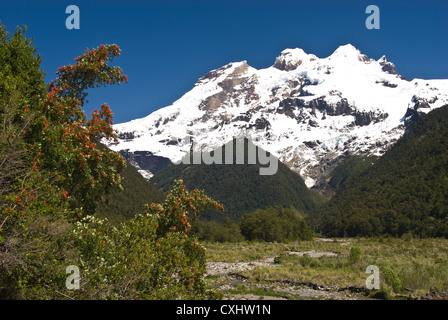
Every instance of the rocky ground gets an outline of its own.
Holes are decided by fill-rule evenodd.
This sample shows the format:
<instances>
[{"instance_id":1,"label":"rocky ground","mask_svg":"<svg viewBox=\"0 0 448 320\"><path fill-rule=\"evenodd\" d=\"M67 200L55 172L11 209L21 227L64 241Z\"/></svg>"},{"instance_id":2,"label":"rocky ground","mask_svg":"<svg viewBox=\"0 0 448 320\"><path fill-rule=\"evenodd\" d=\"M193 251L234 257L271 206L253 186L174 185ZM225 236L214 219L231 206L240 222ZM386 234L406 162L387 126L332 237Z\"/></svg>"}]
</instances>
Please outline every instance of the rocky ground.
<instances>
[{"instance_id":1,"label":"rocky ground","mask_svg":"<svg viewBox=\"0 0 448 320\"><path fill-rule=\"evenodd\" d=\"M244 276L240 273L243 271L252 270L259 266L270 266L274 267L279 265L274 262L274 256L259 260L247 262L237 262L233 263L223 262L208 262L206 275L219 277L221 281L215 281L215 283L221 283L215 290L225 292L223 299L236 300L257 300L261 299L268 300L282 300L295 299L306 300L313 299L354 300L364 300L369 299L364 296L359 288L351 288L333 289L327 288L311 283L295 283L291 281L277 281L258 283L251 282ZM293 251L289 254L306 255L313 257L319 257L324 255L335 256L335 252L310 250L312 251L300 252ZM259 294L245 293L230 293L239 287L243 287L250 291L256 292Z\"/></svg>"}]
</instances>

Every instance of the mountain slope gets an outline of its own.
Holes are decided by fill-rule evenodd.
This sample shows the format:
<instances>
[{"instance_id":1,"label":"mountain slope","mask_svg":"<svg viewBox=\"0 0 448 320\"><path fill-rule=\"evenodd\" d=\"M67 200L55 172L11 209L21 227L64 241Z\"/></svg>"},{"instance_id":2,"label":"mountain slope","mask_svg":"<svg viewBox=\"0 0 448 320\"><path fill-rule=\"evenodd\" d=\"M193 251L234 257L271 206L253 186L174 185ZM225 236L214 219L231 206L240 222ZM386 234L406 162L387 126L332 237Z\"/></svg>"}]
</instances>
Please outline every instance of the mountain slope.
<instances>
[{"instance_id":1,"label":"mountain slope","mask_svg":"<svg viewBox=\"0 0 448 320\"><path fill-rule=\"evenodd\" d=\"M264 167L260 163L248 165L246 148L244 164L175 164L159 171L151 178L151 183L162 190L162 192L167 192L175 179L182 179L188 188L204 189L207 194L224 205L225 209L224 215L220 212L208 212L204 215L204 219L223 221L225 216L237 222L243 214L261 208L277 205L288 207L292 206L306 215L316 207L316 203L320 200L319 196L307 188L302 178L279 161L276 173L272 175L260 175L260 167ZM228 143L223 148L223 158L226 153L226 147L233 144Z\"/></svg>"},{"instance_id":2,"label":"mountain slope","mask_svg":"<svg viewBox=\"0 0 448 320\"><path fill-rule=\"evenodd\" d=\"M328 184L325 189L327 192L326 196L330 197L340 188L347 182L348 182L352 179L356 179L359 173L362 172L372 165L378 158L373 157L349 156L341 161L341 163L337 165L331 173L330 178Z\"/></svg>"},{"instance_id":3,"label":"mountain slope","mask_svg":"<svg viewBox=\"0 0 448 320\"><path fill-rule=\"evenodd\" d=\"M327 236L370 236L384 234L399 236L409 232L423 237L448 237L448 104L420 117L410 128L408 132L389 150L371 166L343 184L341 188L326 205L321 208L310 220L313 226Z\"/></svg>"},{"instance_id":4,"label":"mountain slope","mask_svg":"<svg viewBox=\"0 0 448 320\"><path fill-rule=\"evenodd\" d=\"M110 192L105 198L110 204L102 203L99 204L95 214L100 217L106 218L113 223L116 224L123 222L132 217L136 214L144 211L143 205L154 202L159 203L163 202L164 198L158 189L141 176L137 170L131 165L129 163L121 174L123 190L113 189Z\"/></svg>"},{"instance_id":5,"label":"mountain slope","mask_svg":"<svg viewBox=\"0 0 448 320\"><path fill-rule=\"evenodd\" d=\"M208 73L199 79L192 89L171 105L156 111L144 118L115 125L120 134L119 145L109 145L113 150L131 153L146 151L155 156L168 158L174 163L190 151L192 139L198 149L212 150L237 137L247 137L277 157L285 164L304 178L308 187L319 187L327 182L332 169L344 158L351 155L380 156L403 134L407 126L421 113L426 113L448 103L448 80L430 80L414 79L410 81L399 75L394 64L388 61L384 56L377 60L371 59L350 44L339 47L330 57L319 58L300 49L285 49L270 68L257 70L248 65L246 61L230 63ZM139 165L141 170L151 170L142 161Z\"/></svg>"}]
</instances>

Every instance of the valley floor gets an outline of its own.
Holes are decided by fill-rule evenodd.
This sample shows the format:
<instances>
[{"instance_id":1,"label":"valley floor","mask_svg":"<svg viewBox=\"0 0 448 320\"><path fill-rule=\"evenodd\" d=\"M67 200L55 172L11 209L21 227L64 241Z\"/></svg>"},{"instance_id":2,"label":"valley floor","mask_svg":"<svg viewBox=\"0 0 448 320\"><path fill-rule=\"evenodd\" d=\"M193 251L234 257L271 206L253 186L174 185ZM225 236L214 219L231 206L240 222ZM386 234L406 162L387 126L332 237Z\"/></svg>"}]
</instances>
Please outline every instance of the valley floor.
<instances>
[{"instance_id":1,"label":"valley floor","mask_svg":"<svg viewBox=\"0 0 448 320\"><path fill-rule=\"evenodd\" d=\"M370 239L327 239L317 238L312 241L305 241L286 243L241 242L235 243L203 243L207 249L207 270L205 278L209 289L218 292L223 299L254 300L293 300L326 299L341 300L390 299L448 299L448 239L413 239L409 237L405 239L386 238ZM366 273L366 267L372 265L378 267L379 273L377 280L380 286L378 290L367 288L367 279L373 280L372 273Z\"/></svg>"}]
</instances>

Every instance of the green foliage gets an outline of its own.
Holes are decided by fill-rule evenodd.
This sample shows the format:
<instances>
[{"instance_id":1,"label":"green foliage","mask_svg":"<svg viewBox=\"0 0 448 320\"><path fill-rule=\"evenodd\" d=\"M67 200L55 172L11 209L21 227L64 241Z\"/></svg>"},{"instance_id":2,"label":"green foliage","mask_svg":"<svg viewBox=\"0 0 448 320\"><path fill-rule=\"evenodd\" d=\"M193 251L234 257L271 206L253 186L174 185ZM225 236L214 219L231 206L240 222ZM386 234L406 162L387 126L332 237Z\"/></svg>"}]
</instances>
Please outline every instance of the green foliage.
<instances>
[{"instance_id":1,"label":"green foliage","mask_svg":"<svg viewBox=\"0 0 448 320\"><path fill-rule=\"evenodd\" d=\"M76 253L69 249L63 240L72 226L72 222L59 215L30 212L21 216L12 223L12 218L8 220L7 228L2 231L4 239L0 246L0 299L66 299L65 295L61 293L65 286L66 272L67 263Z\"/></svg>"},{"instance_id":2,"label":"green foliage","mask_svg":"<svg viewBox=\"0 0 448 320\"><path fill-rule=\"evenodd\" d=\"M13 36L8 33L5 26L0 25L0 196L0 297L6 298L26 299L32 295L45 296L55 292L51 282L42 281L49 275L51 279L55 279L61 275L59 267L66 254L60 239L69 226L66 203L57 193L58 187L51 184L54 179L48 171L38 171L36 154L33 147L36 142L28 133L34 126L39 117L39 109L47 94L43 72L39 69L41 60L32 44L32 40L25 37L25 27L17 29Z\"/></svg>"},{"instance_id":3,"label":"green foliage","mask_svg":"<svg viewBox=\"0 0 448 320\"><path fill-rule=\"evenodd\" d=\"M246 159L244 164L180 164L172 165L159 171L151 178L151 182L163 192L170 189L174 179L182 179L187 187L204 189L208 194L225 206L225 215L210 211L204 214L203 219L223 222L224 217L228 217L237 223L243 214L261 208L277 205L288 207L292 206L298 210L306 214L316 207L316 201L319 196L307 188L302 178L279 161L277 172L273 175L259 175L260 164L248 164L247 157L248 152L245 151ZM231 143L227 143L223 148L223 158L225 158L226 150ZM246 140L246 150L248 142Z\"/></svg>"},{"instance_id":4,"label":"green foliage","mask_svg":"<svg viewBox=\"0 0 448 320\"><path fill-rule=\"evenodd\" d=\"M92 255L99 255L108 261L114 261L115 257L99 243L99 237L90 239L74 238L70 231L77 220L84 215L93 213L97 205L112 187L120 187L121 172L125 166L123 158L118 154L99 145L100 139L116 139L112 126L112 114L108 106L103 103L101 110L93 112L89 121L82 109L89 88L128 81L119 67L109 67L108 62L121 53L117 45L103 45L96 49L88 50L71 65L58 69L57 78L46 89L43 72L39 70L40 59L30 41L24 34L26 30L18 28L11 37L4 26L0 26L0 167L0 297L14 299L55 299L77 297L93 297L94 290L80 291L70 295L65 287L65 268L70 264L92 264ZM114 268L106 263L98 269L92 273L102 280ZM185 249L184 252L192 262L195 258L195 249ZM177 238L168 236L166 241L175 247ZM110 235L115 232L111 225L105 228ZM82 224L91 227L94 222L82 220ZM126 233L113 236L120 240ZM161 223L167 219L159 219Z\"/></svg>"},{"instance_id":5,"label":"green foliage","mask_svg":"<svg viewBox=\"0 0 448 320\"><path fill-rule=\"evenodd\" d=\"M191 221L210 207L222 210L222 206L199 190L187 191L181 181L177 181L163 203L153 203L141 209L142 199L133 205L121 205L132 217L137 210L141 213L118 226L92 215L100 202L116 195L109 191L115 187L121 190L121 179L125 178L125 186L141 187L134 196L145 197L144 201L162 199L161 195L145 181L136 179L136 171L130 170L121 175L126 163L120 155L99 144L101 139L116 140L116 134L112 128L112 113L105 103L87 119L82 109L89 88L128 81L119 67L109 67L108 62L121 53L117 45L102 45L96 49L88 50L71 65L59 68L56 80L49 84L47 93L39 67L40 60L20 29L11 38L2 25L0 31L0 114L2 126L0 140L0 187L0 297L4 299L141 299L213 298L206 290L202 277L205 270L205 251L190 234ZM80 288L76 290L66 288L66 268L72 265L79 266L81 279Z\"/></svg>"},{"instance_id":6,"label":"green foliage","mask_svg":"<svg viewBox=\"0 0 448 320\"><path fill-rule=\"evenodd\" d=\"M40 58L36 53L36 49L31 45L32 39L28 39L24 35L26 28L18 28L12 36L6 31L6 27L0 24L0 153L0 213L10 207L10 200L20 195L24 176L28 182L34 178L30 172L28 164L32 158L32 154L28 149L26 144L25 133L36 118L36 114L32 112L24 112L37 107L41 98L45 96L46 92L43 73L39 68L41 62ZM4 226L0 219L0 229ZM18 186L20 178L22 183Z\"/></svg>"},{"instance_id":7,"label":"green foliage","mask_svg":"<svg viewBox=\"0 0 448 320\"><path fill-rule=\"evenodd\" d=\"M105 200L104 202L100 202L95 212L95 216L101 218L106 218L116 226L132 218L137 214L142 212L145 204L153 202L158 203L162 202L165 199L158 189L141 176L141 174L131 165L127 165L121 174L121 182L122 190L114 188L109 193L104 196Z\"/></svg>"},{"instance_id":8,"label":"green foliage","mask_svg":"<svg viewBox=\"0 0 448 320\"><path fill-rule=\"evenodd\" d=\"M380 271L384 278L387 285L391 287L394 292L398 293L402 291L402 283L397 273L391 268L387 266L385 266L380 269Z\"/></svg>"},{"instance_id":9,"label":"green foliage","mask_svg":"<svg viewBox=\"0 0 448 320\"><path fill-rule=\"evenodd\" d=\"M368 168L374 163L375 159L366 157L356 156L350 156L342 161L333 171L330 178L329 185L332 189L336 190L342 187L342 186L347 180L356 179L356 176Z\"/></svg>"},{"instance_id":10,"label":"green foliage","mask_svg":"<svg viewBox=\"0 0 448 320\"><path fill-rule=\"evenodd\" d=\"M73 246L79 250L80 256L72 263L80 266L83 281L80 290L73 293L77 298L112 299L189 299L214 298L213 294L206 291L203 275L205 271L205 249L197 242L196 238L189 235L191 228L190 221L192 217L200 215L209 206L222 208L218 203L206 196L203 192L196 190L189 192L180 181L175 181L174 188L162 204L149 204L145 212L136 216L117 228L111 225L108 221L88 216L78 223L73 232L72 239Z\"/></svg>"},{"instance_id":11,"label":"green foliage","mask_svg":"<svg viewBox=\"0 0 448 320\"><path fill-rule=\"evenodd\" d=\"M210 206L222 209L219 204L197 190L187 191L180 181L176 181L175 186L163 203L147 205L147 210L117 227L113 225L106 219L100 219L93 216L87 216L75 223L63 219L59 216L38 214L24 216L20 225L10 230L7 238L2 247L10 252L2 252L2 265L0 298L5 299L189 299L217 298L214 294L206 290L203 275L205 271L206 253L194 236L190 236L190 217L197 216ZM69 290L64 286L68 275L64 272L69 265L79 266L80 272L80 288L76 290Z\"/></svg>"},{"instance_id":12,"label":"green foliage","mask_svg":"<svg viewBox=\"0 0 448 320\"><path fill-rule=\"evenodd\" d=\"M381 291L376 291L371 293L370 297L375 299L386 300L392 300L392 296L386 291L384 290L379 290Z\"/></svg>"},{"instance_id":13,"label":"green foliage","mask_svg":"<svg viewBox=\"0 0 448 320\"><path fill-rule=\"evenodd\" d=\"M219 223L215 221L208 221L196 220L192 225L192 232L200 241L204 240L214 242L237 242L244 241L244 238L241 233L238 224L232 221L226 216L223 223Z\"/></svg>"},{"instance_id":14,"label":"green foliage","mask_svg":"<svg viewBox=\"0 0 448 320\"><path fill-rule=\"evenodd\" d=\"M7 105L7 101L15 95L20 110L31 104L35 105L39 97L45 96L46 92L44 81L44 73L39 69L41 61L41 59L36 49L32 44L32 38L25 38L26 26L22 28L17 27L15 32L12 36L6 31L6 27L0 24L0 98L2 102L0 105L0 113L4 112Z\"/></svg>"},{"instance_id":15,"label":"green foliage","mask_svg":"<svg viewBox=\"0 0 448 320\"><path fill-rule=\"evenodd\" d=\"M260 240L270 242L286 242L296 240L309 240L313 238L313 233L306 223L300 216L297 211L291 208L287 209L279 207L273 207L265 209L260 209L246 214L241 218L240 225L241 232L246 239L250 241L255 240Z\"/></svg>"},{"instance_id":16,"label":"green foliage","mask_svg":"<svg viewBox=\"0 0 448 320\"><path fill-rule=\"evenodd\" d=\"M309 216L309 223L318 231L327 236L377 236L383 234L394 236L401 236L405 234L421 237L448 237L448 166L448 106L444 106L419 117L406 134L379 159L365 170L356 175L356 179L350 179L345 182L328 203Z\"/></svg>"},{"instance_id":17,"label":"green foliage","mask_svg":"<svg viewBox=\"0 0 448 320\"><path fill-rule=\"evenodd\" d=\"M350 264L354 264L360 261L362 257L362 252L360 248L358 247L352 247L350 250L349 256L349 260Z\"/></svg>"},{"instance_id":18,"label":"green foliage","mask_svg":"<svg viewBox=\"0 0 448 320\"><path fill-rule=\"evenodd\" d=\"M54 179L52 183L60 188L60 194L68 200L70 207L79 209L82 214L93 214L98 203L102 200L105 193L112 188L116 187L120 188L120 172L125 168L125 162L121 155L108 149L99 147L100 139L116 140L117 136L112 127L113 114L107 104L102 104L100 110L94 110L88 120L82 108L87 96L87 89L112 84L119 84L127 81L127 77L121 73L121 69L108 64L115 57L119 56L121 51L117 45L102 45L97 48L85 51L83 55L75 59L75 64L60 67L57 72L57 78L50 83L48 94L38 109L39 117L27 134L29 139L33 142L33 149L35 156L33 163L41 170L48 171Z\"/></svg>"},{"instance_id":19,"label":"green foliage","mask_svg":"<svg viewBox=\"0 0 448 320\"><path fill-rule=\"evenodd\" d=\"M110 67L107 63L121 52L117 45L101 46L97 49L89 50L76 59L76 64L60 68L57 73L58 77L50 84L47 94L43 80L43 73L39 70L40 58L35 55L36 50L31 45L31 41L25 38L24 31L18 29L13 37L9 37L2 25L0 49L3 67L0 77L0 88L2 95L0 101L0 115L2 122L0 162L2 166L0 177L1 193L1 212L4 218L1 223L0 227L4 227L5 220L12 227L14 223L9 217L40 212L64 214L68 210L77 214L92 214L105 193L113 187L120 187L120 173L125 165L124 159L117 153L107 149L98 147L100 138L115 139L116 135L112 128L112 114L108 106L103 104L100 111L94 111L88 121L82 109L87 89L107 83L117 83L128 80L117 67Z\"/></svg>"}]
</instances>

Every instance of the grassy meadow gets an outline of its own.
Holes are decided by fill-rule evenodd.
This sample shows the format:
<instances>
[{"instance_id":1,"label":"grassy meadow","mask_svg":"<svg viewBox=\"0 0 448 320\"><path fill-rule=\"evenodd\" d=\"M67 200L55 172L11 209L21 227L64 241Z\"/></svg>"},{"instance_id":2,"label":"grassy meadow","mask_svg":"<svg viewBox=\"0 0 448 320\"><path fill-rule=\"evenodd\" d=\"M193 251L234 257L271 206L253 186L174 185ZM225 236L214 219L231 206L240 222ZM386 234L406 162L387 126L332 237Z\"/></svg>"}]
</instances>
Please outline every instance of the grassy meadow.
<instances>
[{"instance_id":1,"label":"grassy meadow","mask_svg":"<svg viewBox=\"0 0 448 320\"><path fill-rule=\"evenodd\" d=\"M386 299L446 299L448 288L448 239L417 239L410 237L401 238L369 238L319 239L286 243L249 242L227 243L203 243L207 250L207 263L217 265L221 262L224 266L220 275L210 274L206 277L207 285L214 290L219 291L228 298L236 294L252 294L252 297L262 297L267 294L272 297L284 297L290 299L301 299L301 295L293 293L285 294L285 286L273 286L268 284L285 284L296 286L305 285L329 292L351 289L366 297ZM379 268L380 290L366 290L366 280L370 274L366 273L366 267L373 264ZM245 264L252 267L226 272L232 264ZM270 263L256 264L260 261L270 261ZM261 295L259 287L264 287ZM236 282L236 278L245 280ZM332 298L328 295L322 298Z\"/></svg>"}]
</instances>

